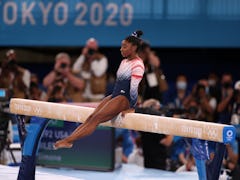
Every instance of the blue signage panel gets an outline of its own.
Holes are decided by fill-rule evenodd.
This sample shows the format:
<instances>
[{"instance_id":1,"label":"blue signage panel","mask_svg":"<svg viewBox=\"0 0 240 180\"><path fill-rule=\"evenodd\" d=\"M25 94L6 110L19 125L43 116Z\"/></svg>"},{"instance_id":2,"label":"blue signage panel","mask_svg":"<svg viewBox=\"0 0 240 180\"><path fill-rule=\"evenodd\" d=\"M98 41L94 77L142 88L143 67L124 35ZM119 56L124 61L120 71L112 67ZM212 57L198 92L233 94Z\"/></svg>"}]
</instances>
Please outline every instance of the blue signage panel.
<instances>
[{"instance_id":1,"label":"blue signage panel","mask_svg":"<svg viewBox=\"0 0 240 180\"><path fill-rule=\"evenodd\" d=\"M82 46L89 37L94 37L99 40L100 46L119 46L122 39L133 31L139 29L144 31L144 38L150 42L153 46L178 47L240 47L240 0L180 0L114 0L116 1L104 0L100 1L94 0L89 0L85 1L81 0L50 0L2 0L0 3L0 46Z\"/></svg>"},{"instance_id":2,"label":"blue signage panel","mask_svg":"<svg viewBox=\"0 0 240 180\"><path fill-rule=\"evenodd\" d=\"M39 149L37 159L37 164L50 167L66 167L70 168L91 170L110 171L114 170L115 161L114 158L115 140L114 129L109 127L98 127L94 133L89 136L85 137L74 142L73 147L69 149L65 148L56 150L53 150L53 145L56 141L65 137L71 134L79 125L79 123L67 122L65 121L51 120L47 127L43 132L41 140L39 143Z\"/></svg>"}]
</instances>

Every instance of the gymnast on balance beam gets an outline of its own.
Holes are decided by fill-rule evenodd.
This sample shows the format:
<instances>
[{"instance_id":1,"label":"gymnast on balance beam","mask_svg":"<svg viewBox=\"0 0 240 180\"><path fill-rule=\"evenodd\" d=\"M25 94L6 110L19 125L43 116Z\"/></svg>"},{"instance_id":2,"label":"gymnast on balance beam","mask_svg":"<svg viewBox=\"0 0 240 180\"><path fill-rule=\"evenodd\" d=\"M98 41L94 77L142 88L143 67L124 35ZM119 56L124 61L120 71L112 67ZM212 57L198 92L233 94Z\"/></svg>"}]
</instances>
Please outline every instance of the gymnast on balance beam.
<instances>
[{"instance_id":1,"label":"gymnast on balance beam","mask_svg":"<svg viewBox=\"0 0 240 180\"><path fill-rule=\"evenodd\" d=\"M86 121L74 130L72 134L65 138L56 142L54 145L54 149L65 148L72 148L73 142L83 137L90 135L96 129L99 124L110 120L117 116L121 112L123 117L124 114L130 112L134 112L134 108L136 104L138 96L138 88L139 84L142 79L144 72L144 65L142 59L138 55L138 50L141 45L142 41L140 38L143 32L139 30L134 32L130 35L125 38L122 42L120 51L122 55L125 59L122 60L117 72L117 77L114 89L111 95L104 98L97 107L92 114L88 117Z\"/></svg>"}]
</instances>

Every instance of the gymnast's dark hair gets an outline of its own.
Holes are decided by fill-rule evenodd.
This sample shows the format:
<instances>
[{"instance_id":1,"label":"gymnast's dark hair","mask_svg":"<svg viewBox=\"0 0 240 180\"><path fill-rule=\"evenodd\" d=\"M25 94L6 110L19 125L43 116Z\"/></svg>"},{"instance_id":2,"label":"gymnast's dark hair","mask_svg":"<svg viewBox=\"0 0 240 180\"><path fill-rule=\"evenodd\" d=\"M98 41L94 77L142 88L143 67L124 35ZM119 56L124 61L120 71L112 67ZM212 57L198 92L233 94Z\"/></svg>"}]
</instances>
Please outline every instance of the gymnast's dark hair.
<instances>
[{"instance_id":1,"label":"gymnast's dark hair","mask_svg":"<svg viewBox=\"0 0 240 180\"><path fill-rule=\"evenodd\" d=\"M125 38L125 40L132 44L137 46L137 51L138 51L141 45L142 41L143 40L139 38L143 35L143 32L140 30L136 30L138 31L134 31L132 34Z\"/></svg>"},{"instance_id":2,"label":"gymnast's dark hair","mask_svg":"<svg viewBox=\"0 0 240 180\"><path fill-rule=\"evenodd\" d=\"M140 53L141 52L144 52L147 48L151 48L150 44L147 42L142 40L141 44L139 48Z\"/></svg>"}]
</instances>

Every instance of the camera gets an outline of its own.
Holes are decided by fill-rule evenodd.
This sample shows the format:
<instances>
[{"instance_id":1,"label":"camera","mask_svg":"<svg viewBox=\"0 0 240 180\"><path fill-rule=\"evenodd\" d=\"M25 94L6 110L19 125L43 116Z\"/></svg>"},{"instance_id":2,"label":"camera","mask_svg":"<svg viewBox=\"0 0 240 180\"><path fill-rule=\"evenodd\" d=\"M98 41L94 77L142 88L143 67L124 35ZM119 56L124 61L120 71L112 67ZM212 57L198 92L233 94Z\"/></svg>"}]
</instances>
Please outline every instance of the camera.
<instances>
[{"instance_id":1,"label":"camera","mask_svg":"<svg viewBox=\"0 0 240 180\"><path fill-rule=\"evenodd\" d=\"M235 99L236 98L240 97L240 90L236 90L235 88L233 95Z\"/></svg>"},{"instance_id":2,"label":"camera","mask_svg":"<svg viewBox=\"0 0 240 180\"><path fill-rule=\"evenodd\" d=\"M60 65L60 69L61 68L63 69L67 67L67 64L65 63L61 63Z\"/></svg>"},{"instance_id":3,"label":"camera","mask_svg":"<svg viewBox=\"0 0 240 180\"><path fill-rule=\"evenodd\" d=\"M97 51L94 49L90 49L92 48L88 49L88 55L92 55Z\"/></svg>"},{"instance_id":4,"label":"camera","mask_svg":"<svg viewBox=\"0 0 240 180\"><path fill-rule=\"evenodd\" d=\"M6 68L13 69L15 69L17 67L17 63L15 59L9 59L7 63Z\"/></svg>"},{"instance_id":5,"label":"camera","mask_svg":"<svg viewBox=\"0 0 240 180\"><path fill-rule=\"evenodd\" d=\"M190 106L187 111L189 114L197 114L198 112L198 107L194 106Z\"/></svg>"}]
</instances>

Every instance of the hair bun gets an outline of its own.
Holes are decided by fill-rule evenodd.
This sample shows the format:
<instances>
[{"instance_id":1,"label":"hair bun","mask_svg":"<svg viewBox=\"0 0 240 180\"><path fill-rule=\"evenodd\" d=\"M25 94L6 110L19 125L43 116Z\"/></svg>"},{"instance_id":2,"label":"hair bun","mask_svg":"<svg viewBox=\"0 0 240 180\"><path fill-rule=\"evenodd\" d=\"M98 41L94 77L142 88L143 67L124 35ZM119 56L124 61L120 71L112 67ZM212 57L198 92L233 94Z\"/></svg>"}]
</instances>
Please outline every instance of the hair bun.
<instances>
[{"instance_id":1,"label":"hair bun","mask_svg":"<svg viewBox=\"0 0 240 180\"><path fill-rule=\"evenodd\" d=\"M144 33L140 30L136 30L138 31L134 31L132 34L132 36L137 37L135 38L140 38L143 34Z\"/></svg>"}]
</instances>

